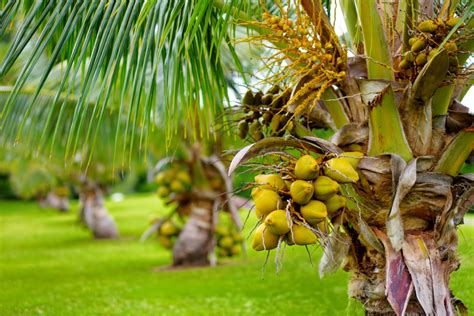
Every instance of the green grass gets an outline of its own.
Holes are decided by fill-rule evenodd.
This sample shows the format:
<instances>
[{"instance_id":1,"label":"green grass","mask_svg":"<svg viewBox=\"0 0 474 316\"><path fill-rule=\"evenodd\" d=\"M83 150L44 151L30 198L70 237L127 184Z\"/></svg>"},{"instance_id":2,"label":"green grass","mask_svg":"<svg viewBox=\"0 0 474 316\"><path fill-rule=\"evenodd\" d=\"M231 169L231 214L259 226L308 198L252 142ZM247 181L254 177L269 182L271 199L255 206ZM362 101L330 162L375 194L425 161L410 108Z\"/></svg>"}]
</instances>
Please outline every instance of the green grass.
<instances>
[{"instance_id":1,"label":"green grass","mask_svg":"<svg viewBox=\"0 0 474 316\"><path fill-rule=\"evenodd\" d=\"M340 315L344 315L348 304L346 284L349 275L342 271L321 280L317 273L318 250L315 256L315 268L310 265L306 252L300 247L287 247L285 254L283 271L276 275L272 255L263 275L262 268L266 254L251 251L247 259L228 261L216 268L169 271L155 269L170 264L170 253L162 249L153 238L142 244L138 242L139 235L147 228L149 215L166 211L154 196L129 196L122 202L109 201L107 205L117 222L122 238L115 241L94 241L86 230L76 224L77 204L68 215L50 210L40 210L33 203L0 201L0 315ZM456 295L474 309L474 262L474 250L468 246L474 238L474 226L463 227L460 242L462 269L453 275L452 286Z\"/></svg>"}]
</instances>

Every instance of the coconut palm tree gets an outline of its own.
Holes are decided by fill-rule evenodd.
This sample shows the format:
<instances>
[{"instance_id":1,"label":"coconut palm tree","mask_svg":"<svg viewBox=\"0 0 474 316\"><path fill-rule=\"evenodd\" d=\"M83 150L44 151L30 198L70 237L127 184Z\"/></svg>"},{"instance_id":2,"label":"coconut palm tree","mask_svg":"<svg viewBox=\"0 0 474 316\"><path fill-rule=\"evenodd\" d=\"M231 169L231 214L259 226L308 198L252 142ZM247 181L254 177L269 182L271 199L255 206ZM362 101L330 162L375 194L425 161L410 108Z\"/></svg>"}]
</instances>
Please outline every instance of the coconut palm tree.
<instances>
[{"instance_id":1,"label":"coconut palm tree","mask_svg":"<svg viewBox=\"0 0 474 316\"><path fill-rule=\"evenodd\" d=\"M252 40L262 42L271 52L265 64L270 74L264 81L277 84L288 93L277 104L285 119L274 124L276 132L289 130L297 139L265 139L247 148L236 157L235 165L262 149L268 152L279 146L301 146L325 154L339 155L343 149L357 146L366 155L359 164L361 183L343 185L343 192L350 202L334 219L333 242L326 245L321 271L334 271L346 257L345 268L353 272L348 294L362 302L369 315L409 314L413 315L454 314L455 308L462 310L463 306L448 289L450 274L460 266L456 255L457 227L472 200L472 176L458 177L459 169L472 151L474 140L472 118L458 100L470 76L470 68L466 64L473 44L471 2L459 0L432 1L397 0L382 2L371 0L340 0L349 34L339 39L330 22L327 2L315 0L260 2L230 0L111 1L59 1L31 2L3 1L0 34L18 22L21 26L0 69L0 78L5 76L28 42L35 42L35 52L21 73L2 113L1 129L9 130L13 124L7 120L17 97L42 52L49 52L51 66L62 61L64 66L61 83L56 88L55 101L46 108L52 112L61 111L60 97L75 92L80 97L75 107L66 148L67 155L74 155L77 141L94 142L93 127L84 123L91 120L101 123L106 112L116 110L128 119L116 130L124 133L115 138L130 144L136 131L144 134L154 124L167 125L169 136L178 132L180 119L188 118L203 136L227 94L220 50L223 45L233 51L234 26L246 27ZM336 132L330 143L314 137L310 127L328 126ZM22 129L50 72L48 66L20 123ZM93 85L102 81L93 111L86 111ZM163 74L164 89L158 89L156 81ZM236 69L241 69L242 64L234 53ZM78 76L81 81L79 87L72 84Z\"/></svg>"}]
</instances>

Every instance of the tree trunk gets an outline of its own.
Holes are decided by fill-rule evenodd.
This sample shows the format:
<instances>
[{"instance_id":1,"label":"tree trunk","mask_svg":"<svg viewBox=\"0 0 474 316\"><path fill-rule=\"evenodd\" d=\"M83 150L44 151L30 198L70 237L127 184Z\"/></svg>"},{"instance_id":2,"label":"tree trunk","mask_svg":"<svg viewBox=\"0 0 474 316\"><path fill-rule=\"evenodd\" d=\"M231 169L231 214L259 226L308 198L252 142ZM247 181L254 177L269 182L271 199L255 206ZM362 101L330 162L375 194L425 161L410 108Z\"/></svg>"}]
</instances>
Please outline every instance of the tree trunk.
<instances>
[{"instance_id":1,"label":"tree trunk","mask_svg":"<svg viewBox=\"0 0 474 316\"><path fill-rule=\"evenodd\" d=\"M173 248L173 266L206 266L210 264L209 255L212 244L212 236L211 232L212 224L212 211L213 203L211 200L201 199L192 202L192 209L188 219Z\"/></svg>"},{"instance_id":2,"label":"tree trunk","mask_svg":"<svg viewBox=\"0 0 474 316\"><path fill-rule=\"evenodd\" d=\"M39 198L38 202L41 209L42 208L53 208L58 210L62 212L67 212L69 209L69 202L68 198L64 196L60 196L52 192L51 192L45 197Z\"/></svg>"},{"instance_id":3,"label":"tree trunk","mask_svg":"<svg viewBox=\"0 0 474 316\"><path fill-rule=\"evenodd\" d=\"M442 174L418 172L413 182L404 195L399 195L400 186L386 187L382 191L394 193L392 199L385 201L383 192L374 191L369 199L380 207L371 211L367 209L360 209L359 215L349 211L345 214L352 225L344 225L344 229L349 236L351 245L347 258L345 269L353 272L349 285L349 295L363 303L367 315L456 315L456 310L463 312L467 310L460 300L455 298L449 287L451 273L457 270L460 264L457 254L457 226L474 199L474 190L472 186L472 179L465 177L452 178ZM400 226L392 226L397 217L400 222ZM400 177L400 184L407 185L406 180ZM399 203L394 212L393 206L395 202Z\"/></svg>"},{"instance_id":4,"label":"tree trunk","mask_svg":"<svg viewBox=\"0 0 474 316\"><path fill-rule=\"evenodd\" d=\"M80 193L81 210L80 213L80 219L92 232L95 239L113 239L118 237L118 233L115 222L104 206L104 201L103 192L101 188L94 184L85 184Z\"/></svg>"}]
</instances>

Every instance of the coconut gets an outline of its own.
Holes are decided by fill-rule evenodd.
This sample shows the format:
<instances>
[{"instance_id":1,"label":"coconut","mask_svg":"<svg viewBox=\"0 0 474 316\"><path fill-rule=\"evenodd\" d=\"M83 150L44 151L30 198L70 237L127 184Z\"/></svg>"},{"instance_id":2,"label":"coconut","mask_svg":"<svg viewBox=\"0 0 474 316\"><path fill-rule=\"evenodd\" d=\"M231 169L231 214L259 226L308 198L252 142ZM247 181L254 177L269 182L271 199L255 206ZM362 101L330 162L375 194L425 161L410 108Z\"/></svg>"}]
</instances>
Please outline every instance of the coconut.
<instances>
[{"instance_id":1,"label":"coconut","mask_svg":"<svg viewBox=\"0 0 474 316\"><path fill-rule=\"evenodd\" d=\"M360 159L364 157L364 154L361 152L354 151L352 152L344 152L339 156L345 158L347 162L349 162L354 169L357 168L360 161Z\"/></svg>"},{"instance_id":2,"label":"coconut","mask_svg":"<svg viewBox=\"0 0 474 316\"><path fill-rule=\"evenodd\" d=\"M161 186L157 189L157 193L159 197L164 198L168 197L170 193L170 190L165 186Z\"/></svg>"},{"instance_id":3,"label":"coconut","mask_svg":"<svg viewBox=\"0 0 474 316\"><path fill-rule=\"evenodd\" d=\"M290 193L293 200L295 202L301 205L303 205L307 203L311 200L312 197L314 192L314 188L312 184L306 181L300 180L296 180L291 184L290 189Z\"/></svg>"},{"instance_id":4,"label":"coconut","mask_svg":"<svg viewBox=\"0 0 474 316\"><path fill-rule=\"evenodd\" d=\"M265 219L264 223L268 230L272 233L276 235L283 235L287 233L290 229L290 224L288 220L286 215L286 211L282 210L276 210L272 212L271 212Z\"/></svg>"},{"instance_id":5,"label":"coconut","mask_svg":"<svg viewBox=\"0 0 474 316\"><path fill-rule=\"evenodd\" d=\"M337 182L326 176L320 176L315 180L314 185L314 194L316 198L316 199L324 201L326 200L338 192L340 187L338 182Z\"/></svg>"},{"instance_id":6,"label":"coconut","mask_svg":"<svg viewBox=\"0 0 474 316\"><path fill-rule=\"evenodd\" d=\"M281 119L281 115L280 114L277 114L273 115L270 125L271 128L274 133L278 132L280 128Z\"/></svg>"},{"instance_id":7,"label":"coconut","mask_svg":"<svg viewBox=\"0 0 474 316\"><path fill-rule=\"evenodd\" d=\"M453 17L449 18L446 22L446 25L451 28L453 28L460 20L460 18L458 17Z\"/></svg>"},{"instance_id":8,"label":"coconut","mask_svg":"<svg viewBox=\"0 0 474 316\"><path fill-rule=\"evenodd\" d=\"M166 221L160 226L159 231L160 235L168 236L175 235L179 233L179 230L177 226L172 222L168 220L169 221Z\"/></svg>"},{"instance_id":9,"label":"coconut","mask_svg":"<svg viewBox=\"0 0 474 316\"><path fill-rule=\"evenodd\" d=\"M243 236L238 232L233 232L232 234L232 238L233 238L235 242L242 242L243 240Z\"/></svg>"},{"instance_id":10,"label":"coconut","mask_svg":"<svg viewBox=\"0 0 474 316\"><path fill-rule=\"evenodd\" d=\"M330 229L329 222L326 220L322 221L317 224L317 227L321 233L326 234L328 234Z\"/></svg>"},{"instance_id":11,"label":"coconut","mask_svg":"<svg viewBox=\"0 0 474 316\"><path fill-rule=\"evenodd\" d=\"M416 37L411 37L408 42L409 46L411 47L415 42L418 38Z\"/></svg>"},{"instance_id":12,"label":"coconut","mask_svg":"<svg viewBox=\"0 0 474 316\"><path fill-rule=\"evenodd\" d=\"M334 158L327 161L324 170L325 174L334 180L340 183L354 183L359 180L359 176L347 159L343 157Z\"/></svg>"},{"instance_id":13,"label":"coconut","mask_svg":"<svg viewBox=\"0 0 474 316\"><path fill-rule=\"evenodd\" d=\"M220 225L215 227L215 233L219 236L227 236L231 234L229 228L225 226Z\"/></svg>"},{"instance_id":14,"label":"coconut","mask_svg":"<svg viewBox=\"0 0 474 316\"><path fill-rule=\"evenodd\" d=\"M255 182L260 185L261 188L268 189L277 190L275 191L284 190L286 187L285 183L283 180L280 175L276 174L261 174L263 175L259 175L255 176Z\"/></svg>"},{"instance_id":15,"label":"coconut","mask_svg":"<svg viewBox=\"0 0 474 316\"><path fill-rule=\"evenodd\" d=\"M316 178L318 174L319 168L318 164L316 160L316 159L309 155L303 155L297 160L294 171L296 178L302 180L312 180Z\"/></svg>"},{"instance_id":16,"label":"coconut","mask_svg":"<svg viewBox=\"0 0 474 316\"><path fill-rule=\"evenodd\" d=\"M165 248L167 249L171 249L173 246L173 242L170 237L161 235L163 236L159 236L158 239L159 243Z\"/></svg>"},{"instance_id":17,"label":"coconut","mask_svg":"<svg viewBox=\"0 0 474 316\"><path fill-rule=\"evenodd\" d=\"M404 59L403 58L399 64L399 68L402 69L408 69L412 67L412 62L410 62Z\"/></svg>"},{"instance_id":18,"label":"coconut","mask_svg":"<svg viewBox=\"0 0 474 316\"><path fill-rule=\"evenodd\" d=\"M323 202L316 200L311 200L309 203L301 207L300 211L303 217L309 224L314 225L325 219L327 216L327 210L326 206Z\"/></svg>"},{"instance_id":19,"label":"coconut","mask_svg":"<svg viewBox=\"0 0 474 316\"><path fill-rule=\"evenodd\" d=\"M272 94L266 93L268 94L263 95L262 100L262 104L265 105L270 105L272 102L273 98L273 94Z\"/></svg>"},{"instance_id":20,"label":"coconut","mask_svg":"<svg viewBox=\"0 0 474 316\"><path fill-rule=\"evenodd\" d=\"M242 104L249 105L254 105L254 96L253 94L249 89L245 94L242 100Z\"/></svg>"},{"instance_id":21,"label":"coconut","mask_svg":"<svg viewBox=\"0 0 474 316\"><path fill-rule=\"evenodd\" d=\"M245 120L241 120L238 124L238 134L241 139L245 139L247 136L249 130L249 126L247 122Z\"/></svg>"},{"instance_id":22,"label":"coconut","mask_svg":"<svg viewBox=\"0 0 474 316\"><path fill-rule=\"evenodd\" d=\"M295 223L292 227L291 231L287 233L287 239L289 240L290 244L303 245L308 245L317 243L317 237L311 230L306 227L302 225L296 224Z\"/></svg>"},{"instance_id":23,"label":"coconut","mask_svg":"<svg viewBox=\"0 0 474 316\"><path fill-rule=\"evenodd\" d=\"M278 245L278 236L273 234L268 230L264 224L260 224L257 228L254 233L252 245L252 248L257 251L266 250L270 250L276 248Z\"/></svg>"},{"instance_id":24,"label":"coconut","mask_svg":"<svg viewBox=\"0 0 474 316\"><path fill-rule=\"evenodd\" d=\"M259 91L255 94L254 99L254 105L258 105L257 106L262 104L263 91Z\"/></svg>"},{"instance_id":25,"label":"coconut","mask_svg":"<svg viewBox=\"0 0 474 316\"><path fill-rule=\"evenodd\" d=\"M415 61L416 65L421 66L425 65L427 61L427 55L425 53L421 53L417 55Z\"/></svg>"},{"instance_id":26,"label":"coconut","mask_svg":"<svg viewBox=\"0 0 474 316\"><path fill-rule=\"evenodd\" d=\"M186 191L186 186L182 182L177 179L171 181L170 186L170 190L175 193L180 194L178 193L182 193Z\"/></svg>"},{"instance_id":27,"label":"coconut","mask_svg":"<svg viewBox=\"0 0 474 316\"><path fill-rule=\"evenodd\" d=\"M416 52L418 52L426 48L428 44L426 40L422 38L418 38L413 44L411 47L411 51Z\"/></svg>"},{"instance_id":28,"label":"coconut","mask_svg":"<svg viewBox=\"0 0 474 316\"><path fill-rule=\"evenodd\" d=\"M266 111L262 116L262 120L264 124L266 124L270 123L273 115L271 111Z\"/></svg>"},{"instance_id":29,"label":"coconut","mask_svg":"<svg viewBox=\"0 0 474 316\"><path fill-rule=\"evenodd\" d=\"M262 218L271 212L279 208L283 205L280 196L274 190L264 189L257 193L254 198L254 201L256 212L258 218Z\"/></svg>"},{"instance_id":30,"label":"coconut","mask_svg":"<svg viewBox=\"0 0 474 316\"><path fill-rule=\"evenodd\" d=\"M241 247L239 245L235 245L231 247L230 250L231 255L234 256L240 254L241 250Z\"/></svg>"},{"instance_id":31,"label":"coconut","mask_svg":"<svg viewBox=\"0 0 474 316\"><path fill-rule=\"evenodd\" d=\"M410 62L413 62L415 60L415 56L412 51L409 51L404 54L404 59Z\"/></svg>"},{"instance_id":32,"label":"coconut","mask_svg":"<svg viewBox=\"0 0 474 316\"><path fill-rule=\"evenodd\" d=\"M223 248L229 249L234 245L234 241L232 237L228 236L220 239L218 245Z\"/></svg>"},{"instance_id":33,"label":"coconut","mask_svg":"<svg viewBox=\"0 0 474 316\"><path fill-rule=\"evenodd\" d=\"M341 208L346 206L346 198L340 195L334 195L325 201L326 206L329 214L333 214L334 213Z\"/></svg>"},{"instance_id":34,"label":"coconut","mask_svg":"<svg viewBox=\"0 0 474 316\"><path fill-rule=\"evenodd\" d=\"M229 255L229 251L223 248L220 248L218 251L218 256L221 257L228 257Z\"/></svg>"},{"instance_id":35,"label":"coconut","mask_svg":"<svg viewBox=\"0 0 474 316\"><path fill-rule=\"evenodd\" d=\"M177 173L176 178L178 180L185 185L190 185L192 180L190 174L186 171L181 171Z\"/></svg>"},{"instance_id":36,"label":"coconut","mask_svg":"<svg viewBox=\"0 0 474 316\"><path fill-rule=\"evenodd\" d=\"M421 22L420 22L418 26L418 30L422 32L429 33L434 33L438 28L438 26L434 21L430 20L426 20Z\"/></svg>"},{"instance_id":37,"label":"coconut","mask_svg":"<svg viewBox=\"0 0 474 316\"><path fill-rule=\"evenodd\" d=\"M163 172L159 172L155 177L155 182L159 185L163 185L167 183L166 179L167 179L166 173L162 171Z\"/></svg>"}]
</instances>

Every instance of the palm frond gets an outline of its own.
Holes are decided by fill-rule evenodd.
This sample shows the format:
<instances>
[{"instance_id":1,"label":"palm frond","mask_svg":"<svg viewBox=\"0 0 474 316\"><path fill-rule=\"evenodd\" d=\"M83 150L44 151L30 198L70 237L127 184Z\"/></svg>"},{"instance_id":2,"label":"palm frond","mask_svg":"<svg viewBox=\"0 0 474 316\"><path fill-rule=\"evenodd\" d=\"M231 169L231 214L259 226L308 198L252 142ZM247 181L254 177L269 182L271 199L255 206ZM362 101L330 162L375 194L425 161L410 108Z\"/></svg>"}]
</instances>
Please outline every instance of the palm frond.
<instances>
[{"instance_id":1,"label":"palm frond","mask_svg":"<svg viewBox=\"0 0 474 316\"><path fill-rule=\"evenodd\" d=\"M66 154L75 153L85 134L87 139L93 134L91 124L85 123L91 119L100 125L108 113L116 111L127 118L124 123L117 122L115 142L122 138L124 143L134 145L134 133L141 128L147 129L154 117L159 117L169 125L169 135L179 133L179 122L189 119L201 131L206 131L216 113L222 109L227 98L227 85L221 57L221 47L234 48L230 37L233 30L230 11L245 7L245 1L230 0L218 6L211 0L193 0L134 1L112 0L74 1L70 0L42 1L36 0L24 10L8 11L13 15L25 14L0 68L0 80L6 76L29 42L34 44L31 54L19 74L14 87L2 110L0 126L3 130L10 128L5 124L22 90L28 84L36 64L43 54L48 54L49 63L37 83L35 91L28 103L19 130L25 128L29 115L40 106L40 94L52 76L52 71L58 63L64 65L55 91L54 101L45 108L64 113L64 102L59 102L70 95L80 96L74 107L69 134L66 144ZM94 91L98 91L92 111L87 110ZM232 54L232 59L237 62L237 54ZM157 84L157 80L162 78L164 84ZM49 124L54 124L53 119L47 118Z\"/></svg>"}]
</instances>

